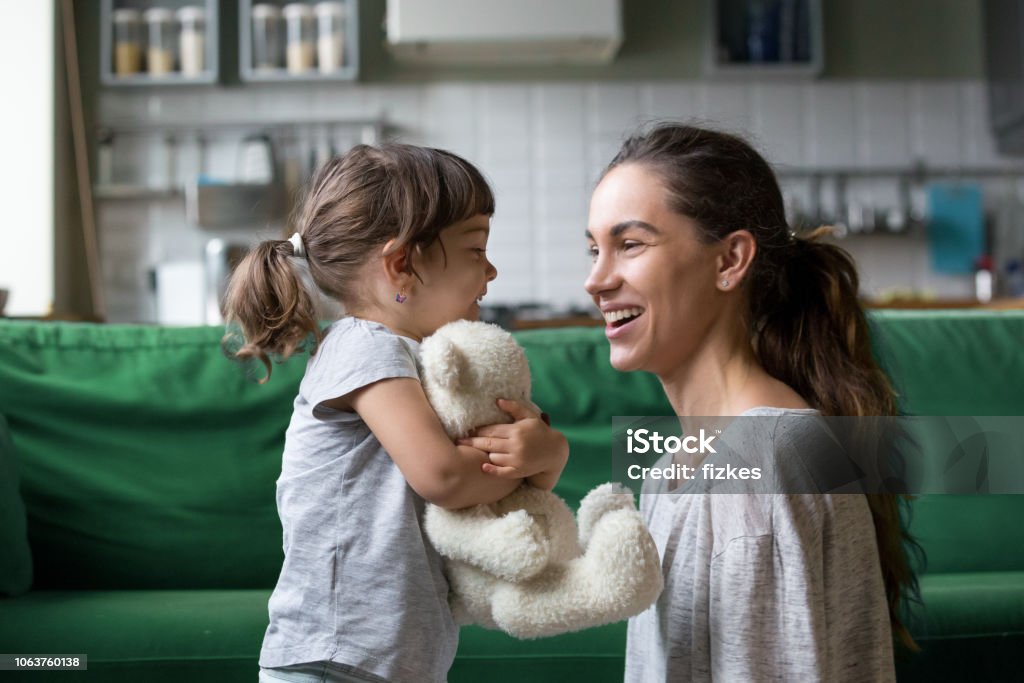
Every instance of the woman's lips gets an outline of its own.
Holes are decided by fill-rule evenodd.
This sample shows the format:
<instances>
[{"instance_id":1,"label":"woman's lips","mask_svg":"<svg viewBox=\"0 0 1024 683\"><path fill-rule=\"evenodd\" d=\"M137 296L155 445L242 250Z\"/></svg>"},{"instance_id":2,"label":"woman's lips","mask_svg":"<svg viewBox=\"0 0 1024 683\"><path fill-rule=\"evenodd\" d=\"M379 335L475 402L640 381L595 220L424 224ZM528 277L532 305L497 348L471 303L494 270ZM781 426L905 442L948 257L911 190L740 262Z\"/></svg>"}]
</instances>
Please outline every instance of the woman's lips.
<instances>
[{"instance_id":1,"label":"woman's lips","mask_svg":"<svg viewBox=\"0 0 1024 683\"><path fill-rule=\"evenodd\" d=\"M626 322L617 326L613 324L607 324L605 330L606 336L609 340L618 338L628 333L629 330L641 319L643 314L641 315L630 319Z\"/></svg>"}]
</instances>

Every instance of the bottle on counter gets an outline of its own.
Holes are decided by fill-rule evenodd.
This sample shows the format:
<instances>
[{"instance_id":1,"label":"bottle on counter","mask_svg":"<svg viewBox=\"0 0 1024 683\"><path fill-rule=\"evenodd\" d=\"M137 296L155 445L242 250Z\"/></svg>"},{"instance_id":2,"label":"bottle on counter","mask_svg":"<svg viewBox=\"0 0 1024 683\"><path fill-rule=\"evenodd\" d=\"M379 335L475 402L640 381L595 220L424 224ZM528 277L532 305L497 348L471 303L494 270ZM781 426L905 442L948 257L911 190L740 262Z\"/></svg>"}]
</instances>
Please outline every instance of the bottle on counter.
<instances>
[{"instance_id":1,"label":"bottle on counter","mask_svg":"<svg viewBox=\"0 0 1024 683\"><path fill-rule=\"evenodd\" d=\"M1012 259L1007 262L1005 270L1006 272L1006 292L1008 296L1015 298L1024 297L1024 264L1018 259Z\"/></svg>"},{"instance_id":2,"label":"bottle on counter","mask_svg":"<svg viewBox=\"0 0 1024 683\"><path fill-rule=\"evenodd\" d=\"M142 15L137 9L116 9L112 14L114 41L114 72L119 78L139 73L142 68Z\"/></svg>"},{"instance_id":3,"label":"bottle on counter","mask_svg":"<svg viewBox=\"0 0 1024 683\"><path fill-rule=\"evenodd\" d=\"M206 16L204 8L197 6L184 6L177 11L177 18L181 28L179 40L180 63L182 74L187 77L197 77L203 73L205 66L206 28Z\"/></svg>"},{"instance_id":4,"label":"bottle on counter","mask_svg":"<svg viewBox=\"0 0 1024 683\"><path fill-rule=\"evenodd\" d=\"M991 256L986 254L978 257L975 262L975 293L977 301L981 303L987 303L991 301L993 296L994 283L993 278L993 264Z\"/></svg>"},{"instance_id":5,"label":"bottle on counter","mask_svg":"<svg viewBox=\"0 0 1024 683\"><path fill-rule=\"evenodd\" d=\"M316 3L315 10L318 29L317 50L318 68L321 73L332 73L342 68L344 60L344 35L345 7L342 2L334 1Z\"/></svg>"},{"instance_id":6,"label":"bottle on counter","mask_svg":"<svg viewBox=\"0 0 1024 683\"><path fill-rule=\"evenodd\" d=\"M255 71L270 71L282 68L284 64L282 33L282 16L281 9L275 5L262 3L252 6L252 66Z\"/></svg>"},{"instance_id":7,"label":"bottle on counter","mask_svg":"<svg viewBox=\"0 0 1024 683\"><path fill-rule=\"evenodd\" d=\"M176 55L178 39L178 33L174 13L171 9L160 7L155 7L145 11L144 18L148 28L147 71L152 76L164 76L175 71Z\"/></svg>"},{"instance_id":8,"label":"bottle on counter","mask_svg":"<svg viewBox=\"0 0 1024 683\"><path fill-rule=\"evenodd\" d=\"M287 28L287 39L286 60L288 72L294 74L303 74L313 69L315 65L315 30L313 9L310 5L299 3L294 3L284 6L283 13Z\"/></svg>"}]
</instances>

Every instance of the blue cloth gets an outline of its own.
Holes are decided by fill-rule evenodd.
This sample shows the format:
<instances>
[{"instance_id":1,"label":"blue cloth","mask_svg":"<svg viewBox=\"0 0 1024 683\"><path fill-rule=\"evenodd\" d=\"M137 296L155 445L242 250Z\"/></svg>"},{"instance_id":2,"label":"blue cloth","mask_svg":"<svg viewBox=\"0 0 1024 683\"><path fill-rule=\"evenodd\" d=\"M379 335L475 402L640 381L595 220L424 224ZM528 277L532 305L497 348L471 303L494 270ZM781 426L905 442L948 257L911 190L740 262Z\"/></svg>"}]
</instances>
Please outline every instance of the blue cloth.
<instances>
[{"instance_id":1,"label":"blue cloth","mask_svg":"<svg viewBox=\"0 0 1024 683\"><path fill-rule=\"evenodd\" d=\"M969 274L974 272L974 261L986 251L984 217L981 187L973 184L934 184L927 188L927 197L929 221L928 234L932 268L936 273L955 274Z\"/></svg>"}]
</instances>

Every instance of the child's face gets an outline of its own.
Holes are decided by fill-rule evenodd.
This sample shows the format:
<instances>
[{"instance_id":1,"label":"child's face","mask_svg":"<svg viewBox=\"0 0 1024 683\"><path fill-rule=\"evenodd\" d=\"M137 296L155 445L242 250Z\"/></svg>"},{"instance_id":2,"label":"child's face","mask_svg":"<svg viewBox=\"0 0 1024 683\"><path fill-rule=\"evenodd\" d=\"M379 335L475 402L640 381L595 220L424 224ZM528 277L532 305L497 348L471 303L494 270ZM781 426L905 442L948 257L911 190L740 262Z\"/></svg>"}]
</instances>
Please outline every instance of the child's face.
<instances>
[{"instance_id":1,"label":"child's face","mask_svg":"<svg viewBox=\"0 0 1024 683\"><path fill-rule=\"evenodd\" d=\"M491 218L481 214L445 228L440 234L439 239L424 252L421 259L416 259L416 268L424 282L417 282L414 291L405 305L413 302L422 336L427 336L443 325L459 319L477 320L480 310L479 300L486 294L487 284L496 277L497 271L488 259L486 253Z\"/></svg>"}]
</instances>

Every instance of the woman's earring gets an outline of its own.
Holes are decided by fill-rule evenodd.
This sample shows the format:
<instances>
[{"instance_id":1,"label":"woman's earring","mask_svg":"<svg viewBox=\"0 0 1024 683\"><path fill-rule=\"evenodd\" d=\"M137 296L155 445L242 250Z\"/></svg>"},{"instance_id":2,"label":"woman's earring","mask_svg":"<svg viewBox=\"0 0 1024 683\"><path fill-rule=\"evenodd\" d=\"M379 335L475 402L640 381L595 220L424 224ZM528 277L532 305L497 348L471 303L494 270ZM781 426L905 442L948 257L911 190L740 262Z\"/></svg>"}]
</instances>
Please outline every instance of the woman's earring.
<instances>
[{"instance_id":1,"label":"woman's earring","mask_svg":"<svg viewBox=\"0 0 1024 683\"><path fill-rule=\"evenodd\" d=\"M404 288L397 293L395 297L395 301L401 304L405 302L407 298Z\"/></svg>"},{"instance_id":2,"label":"woman's earring","mask_svg":"<svg viewBox=\"0 0 1024 683\"><path fill-rule=\"evenodd\" d=\"M724 287L728 287L729 285L730 284L728 279L724 279L722 282L722 286Z\"/></svg>"}]
</instances>

